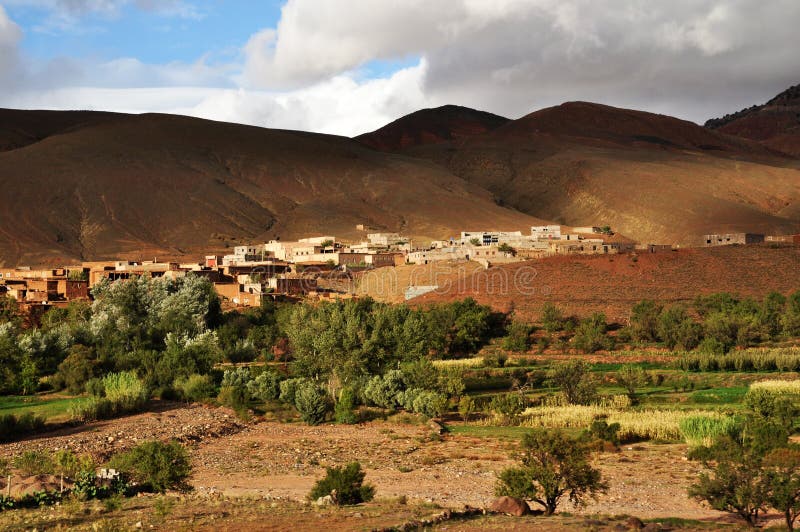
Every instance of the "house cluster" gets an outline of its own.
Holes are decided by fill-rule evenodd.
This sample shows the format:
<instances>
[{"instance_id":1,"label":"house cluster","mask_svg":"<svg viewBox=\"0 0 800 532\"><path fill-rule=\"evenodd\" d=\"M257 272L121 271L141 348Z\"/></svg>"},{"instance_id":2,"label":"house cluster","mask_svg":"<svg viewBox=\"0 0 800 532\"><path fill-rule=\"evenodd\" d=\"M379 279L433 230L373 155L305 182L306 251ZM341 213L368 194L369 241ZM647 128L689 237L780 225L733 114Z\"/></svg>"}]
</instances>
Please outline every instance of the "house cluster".
<instances>
[{"instance_id":1,"label":"house cluster","mask_svg":"<svg viewBox=\"0 0 800 532\"><path fill-rule=\"evenodd\" d=\"M561 225L531 226L529 235L519 231L480 231L462 232L460 238L447 241L434 241L429 249L412 251L407 254L407 263L424 264L444 260L472 260L488 264L540 258L556 255L585 254L610 254L630 252L637 249L636 243L614 235L608 229L604 230L598 227L576 227L564 232ZM650 243L648 250L652 252L664 249L671 249L671 246L658 246Z\"/></svg>"},{"instance_id":2,"label":"house cluster","mask_svg":"<svg viewBox=\"0 0 800 532\"><path fill-rule=\"evenodd\" d=\"M712 247L737 244L741 245L756 244L767 242L795 244L800 244L800 234L780 235L767 235L756 233L737 232L739 233L730 233L708 234L703 236L701 244L705 247Z\"/></svg>"}]
</instances>

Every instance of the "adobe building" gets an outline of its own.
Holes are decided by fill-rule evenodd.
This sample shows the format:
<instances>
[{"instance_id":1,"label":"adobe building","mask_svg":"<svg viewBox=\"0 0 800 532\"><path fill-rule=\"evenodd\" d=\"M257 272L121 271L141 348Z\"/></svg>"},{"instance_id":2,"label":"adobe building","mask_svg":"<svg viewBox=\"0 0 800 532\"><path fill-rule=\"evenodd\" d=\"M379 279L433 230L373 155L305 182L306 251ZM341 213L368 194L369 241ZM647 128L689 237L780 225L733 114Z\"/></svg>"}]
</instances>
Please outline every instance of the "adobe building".
<instances>
[{"instance_id":1,"label":"adobe building","mask_svg":"<svg viewBox=\"0 0 800 532\"><path fill-rule=\"evenodd\" d=\"M706 247L740 244L754 244L763 243L765 240L765 234L747 233L729 233L727 234L711 234L703 235L703 245Z\"/></svg>"}]
</instances>

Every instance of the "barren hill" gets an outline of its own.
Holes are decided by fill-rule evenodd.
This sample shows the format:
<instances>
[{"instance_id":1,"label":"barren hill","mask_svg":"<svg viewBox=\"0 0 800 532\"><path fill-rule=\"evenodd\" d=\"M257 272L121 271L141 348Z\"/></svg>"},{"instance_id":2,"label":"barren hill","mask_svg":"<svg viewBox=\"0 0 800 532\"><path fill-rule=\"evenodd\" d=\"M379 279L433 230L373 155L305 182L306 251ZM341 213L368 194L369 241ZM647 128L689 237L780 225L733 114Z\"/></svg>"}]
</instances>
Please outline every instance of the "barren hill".
<instances>
[{"instance_id":1,"label":"barren hill","mask_svg":"<svg viewBox=\"0 0 800 532\"><path fill-rule=\"evenodd\" d=\"M523 319L539 319L542 305L546 302L554 303L569 313L585 316L598 311L605 312L609 320L622 323L628 318L631 307L643 299L653 299L662 303L691 303L697 295L724 291L760 299L772 290L787 294L800 290L800 246L751 245L688 249L652 254L554 257L541 260L506 265L465 275L461 272L438 276L439 292L411 300L416 304L457 299L470 296L481 302L506 312L512 309Z\"/></svg>"},{"instance_id":2,"label":"barren hill","mask_svg":"<svg viewBox=\"0 0 800 532\"><path fill-rule=\"evenodd\" d=\"M757 105L723 117L707 121L705 127L731 135L758 141L764 145L800 158L800 85L795 85L775 97L763 105Z\"/></svg>"},{"instance_id":3,"label":"barren hill","mask_svg":"<svg viewBox=\"0 0 800 532\"><path fill-rule=\"evenodd\" d=\"M687 244L699 244L700 235L708 232L737 231L783 233L800 231L800 163L755 142L711 131L692 123L666 116L582 102L572 102L533 113L491 131L454 142L411 146L400 152L433 161L491 192L507 205L537 217L556 220L565 225L609 225L617 231L642 241Z\"/></svg>"},{"instance_id":4,"label":"barren hill","mask_svg":"<svg viewBox=\"0 0 800 532\"><path fill-rule=\"evenodd\" d=\"M469 137L490 131L508 123L509 119L490 113L453 105L447 105L437 108L420 110L400 118L375 131L355 137L359 142L376 149L384 151L395 151L410 146L439 143Z\"/></svg>"},{"instance_id":5,"label":"barren hill","mask_svg":"<svg viewBox=\"0 0 800 532\"><path fill-rule=\"evenodd\" d=\"M6 201L0 216L0 264L40 263L45 261L123 257L144 258L198 254L207 250L223 250L233 243L276 237L289 238L312 234L355 236L355 224L362 223L423 238L447 238L466 225L519 230L538 220L498 205L488 192L427 161L377 152L344 137L257 128L168 115L143 115L19 112L7 111L0 114L5 150L0 152L0 182Z\"/></svg>"}]
</instances>

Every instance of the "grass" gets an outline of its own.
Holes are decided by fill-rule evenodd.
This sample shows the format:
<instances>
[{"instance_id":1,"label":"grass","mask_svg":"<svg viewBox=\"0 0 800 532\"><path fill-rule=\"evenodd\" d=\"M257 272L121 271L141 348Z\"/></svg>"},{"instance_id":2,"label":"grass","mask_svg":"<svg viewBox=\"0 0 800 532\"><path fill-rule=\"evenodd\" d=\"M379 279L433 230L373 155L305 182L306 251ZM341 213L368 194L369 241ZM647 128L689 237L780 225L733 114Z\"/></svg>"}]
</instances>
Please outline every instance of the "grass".
<instances>
[{"instance_id":1,"label":"grass","mask_svg":"<svg viewBox=\"0 0 800 532\"><path fill-rule=\"evenodd\" d=\"M525 433L530 431L528 427L505 426L490 426L468 425L447 425L447 431L453 434L471 436L483 438L517 439L521 439Z\"/></svg>"},{"instance_id":2,"label":"grass","mask_svg":"<svg viewBox=\"0 0 800 532\"><path fill-rule=\"evenodd\" d=\"M750 386L750 390L762 390L769 393L779 395L796 395L800 394L800 380L767 380L763 381L755 382Z\"/></svg>"},{"instance_id":3,"label":"grass","mask_svg":"<svg viewBox=\"0 0 800 532\"><path fill-rule=\"evenodd\" d=\"M71 406L80 401L80 397L67 397L52 395L50 396L4 396L0 397L0 414L11 414L18 415L31 412L37 415L45 417L50 422L66 421L69 417L68 412Z\"/></svg>"},{"instance_id":4,"label":"grass","mask_svg":"<svg viewBox=\"0 0 800 532\"><path fill-rule=\"evenodd\" d=\"M714 388L695 392L689 397L689 401L696 404L731 405L741 403L744 397L747 392L748 388L743 386L724 388Z\"/></svg>"}]
</instances>

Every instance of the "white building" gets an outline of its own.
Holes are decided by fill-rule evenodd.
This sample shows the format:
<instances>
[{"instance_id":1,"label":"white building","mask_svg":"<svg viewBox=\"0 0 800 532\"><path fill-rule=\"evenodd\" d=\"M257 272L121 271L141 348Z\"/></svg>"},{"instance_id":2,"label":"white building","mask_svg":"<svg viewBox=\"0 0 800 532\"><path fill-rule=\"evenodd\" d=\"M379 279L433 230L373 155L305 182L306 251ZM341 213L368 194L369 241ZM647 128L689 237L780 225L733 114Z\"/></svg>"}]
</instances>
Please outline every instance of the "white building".
<instances>
[{"instance_id":1,"label":"white building","mask_svg":"<svg viewBox=\"0 0 800 532\"><path fill-rule=\"evenodd\" d=\"M507 243L511 244L512 242L521 240L523 237L521 231L506 232L498 231L476 231L471 232L461 232L461 244L464 245L471 244L473 239L477 239L480 245L489 246L489 245Z\"/></svg>"},{"instance_id":2,"label":"white building","mask_svg":"<svg viewBox=\"0 0 800 532\"><path fill-rule=\"evenodd\" d=\"M531 237L535 240L557 240L561 239L561 225L545 225L543 226L531 226Z\"/></svg>"}]
</instances>

